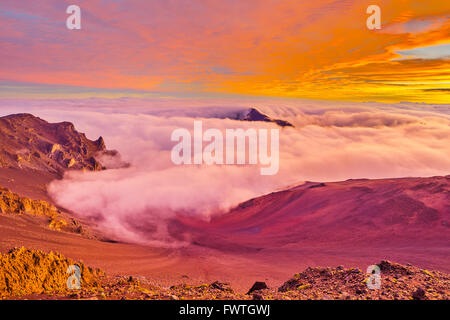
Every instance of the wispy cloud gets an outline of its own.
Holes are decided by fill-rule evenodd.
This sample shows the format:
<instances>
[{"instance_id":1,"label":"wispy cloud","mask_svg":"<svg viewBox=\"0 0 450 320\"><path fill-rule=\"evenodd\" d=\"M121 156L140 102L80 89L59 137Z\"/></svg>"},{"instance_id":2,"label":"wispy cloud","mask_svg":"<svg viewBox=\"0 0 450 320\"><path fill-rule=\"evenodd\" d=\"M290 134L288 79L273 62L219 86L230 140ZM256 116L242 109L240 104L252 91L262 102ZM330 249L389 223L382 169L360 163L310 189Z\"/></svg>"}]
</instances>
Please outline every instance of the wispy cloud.
<instances>
[{"instance_id":1,"label":"wispy cloud","mask_svg":"<svg viewBox=\"0 0 450 320\"><path fill-rule=\"evenodd\" d=\"M60 205L70 208L79 216L95 217L101 229L122 240L159 244L174 244L167 231L168 221L180 212L207 218L252 197L306 181L334 181L352 178L374 178L447 175L450 169L450 110L449 105L401 103L394 104L317 102L288 99L248 99L244 100L212 99L199 100L179 99L96 99L65 100L0 100L0 114L31 112L49 121L72 121L77 129L92 139L103 135L108 148L118 149L124 159L132 164L129 168L108 170L100 172L74 172L50 186L50 193ZM224 115L254 106L275 118L289 120L296 128L285 128L280 131L280 169L276 176L261 176L256 166L175 166L170 159L170 152L174 144L170 139L172 130L182 127L192 130L194 119L202 119L205 128L267 128L274 124L224 119Z\"/></svg>"},{"instance_id":2,"label":"wispy cloud","mask_svg":"<svg viewBox=\"0 0 450 320\"><path fill-rule=\"evenodd\" d=\"M403 56L396 60L405 59L450 59L450 43L442 44L422 47L406 50L401 50L395 52Z\"/></svg>"}]
</instances>

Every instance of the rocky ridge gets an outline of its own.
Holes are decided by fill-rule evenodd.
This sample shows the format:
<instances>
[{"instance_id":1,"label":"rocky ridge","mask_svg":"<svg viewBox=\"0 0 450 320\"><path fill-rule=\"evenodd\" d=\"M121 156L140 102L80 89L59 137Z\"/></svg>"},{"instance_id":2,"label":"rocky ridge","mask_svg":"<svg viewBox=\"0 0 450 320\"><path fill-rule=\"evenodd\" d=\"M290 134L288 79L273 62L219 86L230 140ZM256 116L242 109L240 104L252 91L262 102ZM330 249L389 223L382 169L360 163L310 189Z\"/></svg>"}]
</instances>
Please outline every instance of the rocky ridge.
<instances>
[{"instance_id":1,"label":"rocky ridge","mask_svg":"<svg viewBox=\"0 0 450 320\"><path fill-rule=\"evenodd\" d=\"M24 113L5 116L0 118L0 168L7 168L30 169L44 171L61 174L65 170L69 169L98 170L102 170L104 166L96 159L103 154L112 155L116 155L117 151L107 151L103 138L101 137L94 141L88 139L84 134L77 131L72 123L68 122L51 123L29 114Z\"/></svg>"},{"instance_id":2,"label":"rocky ridge","mask_svg":"<svg viewBox=\"0 0 450 320\"><path fill-rule=\"evenodd\" d=\"M291 123L285 120L277 119L273 119L257 110L256 108L251 108L243 112L240 112L235 115L231 117L231 119L245 121L253 121L272 122L276 124L281 127L294 127Z\"/></svg>"},{"instance_id":3,"label":"rocky ridge","mask_svg":"<svg viewBox=\"0 0 450 320\"><path fill-rule=\"evenodd\" d=\"M383 261L378 264L381 271L381 289L369 290L366 284L370 275L357 268L345 268L341 266L334 268L308 268L287 281L278 288L270 288L263 282L256 282L247 294L236 292L226 283L215 281L211 283L191 284L181 284L169 287L163 287L143 277L129 276L119 276L109 277L101 270L88 267L82 262L76 262L58 253L29 250L22 247L14 249L0 256L0 296L4 299L81 299L98 300L102 299L173 300L195 299L204 300L226 299L241 300L270 300L274 299L287 300L426 300L448 300L450 296L450 275L436 271L429 271L412 266ZM67 288L67 267L75 263L81 270L81 288L76 290Z\"/></svg>"},{"instance_id":4,"label":"rocky ridge","mask_svg":"<svg viewBox=\"0 0 450 320\"><path fill-rule=\"evenodd\" d=\"M34 200L24 197L12 192L8 189L0 186L0 214L27 215L46 217L49 228L58 231L65 231L79 233L84 233L84 229L79 222L65 214L53 205L46 201L42 200Z\"/></svg>"}]
</instances>

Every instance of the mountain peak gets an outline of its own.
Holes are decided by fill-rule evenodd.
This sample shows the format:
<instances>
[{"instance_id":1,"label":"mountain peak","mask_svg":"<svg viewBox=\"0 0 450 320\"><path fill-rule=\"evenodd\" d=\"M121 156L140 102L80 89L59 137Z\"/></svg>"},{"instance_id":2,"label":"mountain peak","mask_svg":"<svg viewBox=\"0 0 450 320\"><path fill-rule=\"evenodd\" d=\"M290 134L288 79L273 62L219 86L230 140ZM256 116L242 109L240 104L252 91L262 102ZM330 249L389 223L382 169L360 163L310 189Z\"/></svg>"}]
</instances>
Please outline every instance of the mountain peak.
<instances>
[{"instance_id":1,"label":"mountain peak","mask_svg":"<svg viewBox=\"0 0 450 320\"><path fill-rule=\"evenodd\" d=\"M95 142L95 143L99 148L101 150L106 150L106 148L104 140L102 136L100 136Z\"/></svg>"},{"instance_id":2,"label":"mountain peak","mask_svg":"<svg viewBox=\"0 0 450 320\"><path fill-rule=\"evenodd\" d=\"M77 131L71 122L50 123L40 118L28 113L20 113L0 117L0 167L7 168L14 168L31 169L56 173L61 173L65 170L72 169L102 170L102 165L94 158L101 153L106 151L105 143L102 137L94 141L88 139L84 134Z\"/></svg>"},{"instance_id":3,"label":"mountain peak","mask_svg":"<svg viewBox=\"0 0 450 320\"><path fill-rule=\"evenodd\" d=\"M273 119L261 112L257 109L253 107L251 108L250 108L244 112L240 113L238 113L234 119L236 120L247 121L255 121L272 122L282 127L294 127L290 122L283 120L277 119Z\"/></svg>"}]
</instances>

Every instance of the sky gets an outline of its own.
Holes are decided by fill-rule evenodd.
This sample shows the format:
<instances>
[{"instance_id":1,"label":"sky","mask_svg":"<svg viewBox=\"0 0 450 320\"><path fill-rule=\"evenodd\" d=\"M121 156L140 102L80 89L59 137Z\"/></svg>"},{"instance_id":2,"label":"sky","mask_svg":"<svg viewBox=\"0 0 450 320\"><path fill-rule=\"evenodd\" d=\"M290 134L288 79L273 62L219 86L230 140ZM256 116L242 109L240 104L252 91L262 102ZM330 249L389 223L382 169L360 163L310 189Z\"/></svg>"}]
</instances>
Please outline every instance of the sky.
<instances>
[{"instance_id":1,"label":"sky","mask_svg":"<svg viewBox=\"0 0 450 320\"><path fill-rule=\"evenodd\" d=\"M356 101L450 103L450 2L439 0L397 0L393 1L333 0L302 1L298 0L150 0L91 0L87 1L35 0L2 0L0 7L0 98L86 98L91 97L114 98L123 97L178 98L272 97L348 101ZM74 3L81 8L81 30L67 30L66 25L66 8ZM375 3L381 8L381 30L370 30L366 27L367 7Z\"/></svg>"},{"instance_id":2,"label":"sky","mask_svg":"<svg viewBox=\"0 0 450 320\"><path fill-rule=\"evenodd\" d=\"M364 178L368 179L444 176L450 174L450 110L449 105L412 103L375 103L320 101L299 102L294 99L262 99L256 100L204 99L200 101L138 98L115 99L96 98L92 99L28 99L14 100L0 99L0 116L19 112L29 112L51 122L70 121L92 141L102 135L108 149L116 149L130 166L125 168L117 168L116 163L102 156L96 158L109 170L96 171L68 171L63 178L53 181L47 190L55 203L70 210L79 217L94 218L103 232L116 239L162 246L186 245L172 240L167 231L167 222L178 212L207 219L251 198L299 185L306 181L325 182ZM279 129L279 172L274 175L261 175L259 165L176 165L171 161L171 150L178 142L170 140L174 129L185 128L193 134L193 120L202 121L203 129L219 129L224 135L227 129ZM230 120L223 117L247 109L249 105L256 105L260 111L276 119L287 120L296 127L279 128L275 123ZM148 231L154 224L158 226L157 233Z\"/></svg>"}]
</instances>

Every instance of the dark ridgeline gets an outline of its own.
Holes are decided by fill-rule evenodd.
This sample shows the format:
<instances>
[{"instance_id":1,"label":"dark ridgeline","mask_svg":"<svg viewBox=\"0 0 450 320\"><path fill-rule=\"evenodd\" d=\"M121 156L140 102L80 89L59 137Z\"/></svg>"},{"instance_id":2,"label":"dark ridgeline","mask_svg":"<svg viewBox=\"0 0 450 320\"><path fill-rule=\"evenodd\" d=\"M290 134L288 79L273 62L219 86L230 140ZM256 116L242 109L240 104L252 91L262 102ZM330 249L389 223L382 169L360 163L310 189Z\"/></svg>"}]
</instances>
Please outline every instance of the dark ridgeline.
<instances>
[{"instance_id":1,"label":"dark ridgeline","mask_svg":"<svg viewBox=\"0 0 450 320\"><path fill-rule=\"evenodd\" d=\"M246 112L240 112L230 117L230 119L236 120L247 121L253 121L272 122L282 127L294 127L290 122L283 120L277 119L273 119L254 108L249 108L251 109L244 111Z\"/></svg>"}]
</instances>

